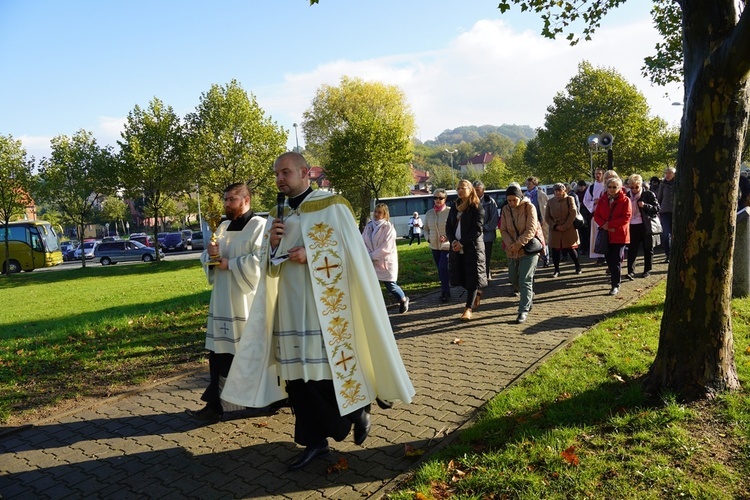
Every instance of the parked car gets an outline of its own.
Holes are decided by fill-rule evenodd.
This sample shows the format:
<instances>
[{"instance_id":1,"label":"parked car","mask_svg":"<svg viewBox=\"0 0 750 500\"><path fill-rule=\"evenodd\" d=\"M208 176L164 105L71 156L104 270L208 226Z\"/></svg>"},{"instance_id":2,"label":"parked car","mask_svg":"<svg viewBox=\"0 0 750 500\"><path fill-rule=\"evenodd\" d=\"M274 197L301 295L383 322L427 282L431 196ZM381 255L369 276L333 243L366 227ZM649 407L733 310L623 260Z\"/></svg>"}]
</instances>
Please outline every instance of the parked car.
<instances>
[{"instance_id":1,"label":"parked car","mask_svg":"<svg viewBox=\"0 0 750 500\"><path fill-rule=\"evenodd\" d=\"M60 243L60 249L63 257L63 261L68 261L73 259L73 255L78 246L78 242L73 240L69 241Z\"/></svg>"},{"instance_id":2,"label":"parked car","mask_svg":"<svg viewBox=\"0 0 750 500\"><path fill-rule=\"evenodd\" d=\"M177 251L184 251L186 248L185 242L184 242L182 237L182 233L178 232L173 233L168 233L164 238L161 244L162 248L165 252L170 250Z\"/></svg>"},{"instance_id":3,"label":"parked car","mask_svg":"<svg viewBox=\"0 0 750 500\"><path fill-rule=\"evenodd\" d=\"M106 242L100 243L94 251L94 258L99 261L102 265L108 265L126 261L138 261L149 262L154 260L156 255L156 250L146 246L136 241L132 241L118 240L119 241ZM164 257L164 253L160 251L160 257Z\"/></svg>"},{"instance_id":4,"label":"parked car","mask_svg":"<svg viewBox=\"0 0 750 500\"><path fill-rule=\"evenodd\" d=\"M183 239L186 245L191 245L192 243L192 237L193 231L188 229L181 231Z\"/></svg>"},{"instance_id":5,"label":"parked car","mask_svg":"<svg viewBox=\"0 0 750 500\"><path fill-rule=\"evenodd\" d=\"M142 235L131 235L130 237L130 241L135 241L140 243L148 247L153 247L153 241L151 237L144 234Z\"/></svg>"},{"instance_id":6,"label":"parked car","mask_svg":"<svg viewBox=\"0 0 750 500\"><path fill-rule=\"evenodd\" d=\"M199 231L192 233L191 246L192 250L201 250L205 249L203 237L203 233Z\"/></svg>"},{"instance_id":7,"label":"parked car","mask_svg":"<svg viewBox=\"0 0 750 500\"><path fill-rule=\"evenodd\" d=\"M157 240L160 246L163 244L163 241L165 237L168 233L164 232L160 232L158 233L157 234Z\"/></svg>"},{"instance_id":8,"label":"parked car","mask_svg":"<svg viewBox=\"0 0 750 500\"><path fill-rule=\"evenodd\" d=\"M94 258L94 252L96 248L99 243L98 241L86 241L76 249L73 256L74 260L81 260L83 254L88 261Z\"/></svg>"},{"instance_id":9,"label":"parked car","mask_svg":"<svg viewBox=\"0 0 750 500\"><path fill-rule=\"evenodd\" d=\"M101 241L103 242L107 242L119 240L122 239L118 236L104 236Z\"/></svg>"}]
</instances>

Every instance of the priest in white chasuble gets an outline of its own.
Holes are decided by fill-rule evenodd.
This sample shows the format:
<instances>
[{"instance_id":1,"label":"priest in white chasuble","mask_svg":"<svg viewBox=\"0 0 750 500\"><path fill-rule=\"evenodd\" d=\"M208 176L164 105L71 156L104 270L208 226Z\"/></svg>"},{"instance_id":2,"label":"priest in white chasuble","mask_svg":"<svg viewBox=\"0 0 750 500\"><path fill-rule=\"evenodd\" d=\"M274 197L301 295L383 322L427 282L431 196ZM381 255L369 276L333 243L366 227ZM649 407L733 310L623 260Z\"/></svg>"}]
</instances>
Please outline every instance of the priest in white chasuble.
<instances>
[{"instance_id":1,"label":"priest in white chasuble","mask_svg":"<svg viewBox=\"0 0 750 500\"><path fill-rule=\"evenodd\" d=\"M187 410L188 415L202 421L220 421L225 409L235 409L222 403L220 397L221 387L228 374L238 344L247 322L260 277L260 254L266 220L253 214L250 209L251 193L245 184L237 183L226 187L224 194L224 207L226 218L216 229L216 242L209 244L201 256L208 281L213 286L210 300L205 345L209 353L209 365L210 383L200 399L206 402L205 407L197 411ZM216 265L205 265L212 259Z\"/></svg>"},{"instance_id":2,"label":"priest in white chasuble","mask_svg":"<svg viewBox=\"0 0 750 500\"><path fill-rule=\"evenodd\" d=\"M222 394L224 401L251 407L264 407L287 394L295 416L295 441L306 448L289 466L290 470L300 469L329 451L328 437L341 442L354 428L354 443L363 444L370 430L370 404L376 400L410 402L415 392L397 348L377 278L348 202L340 196L310 189L309 168L302 154L289 152L279 156L274 165L277 187L286 197L284 204L273 212L267 223L261 258L261 279L249 322Z\"/></svg>"}]
</instances>

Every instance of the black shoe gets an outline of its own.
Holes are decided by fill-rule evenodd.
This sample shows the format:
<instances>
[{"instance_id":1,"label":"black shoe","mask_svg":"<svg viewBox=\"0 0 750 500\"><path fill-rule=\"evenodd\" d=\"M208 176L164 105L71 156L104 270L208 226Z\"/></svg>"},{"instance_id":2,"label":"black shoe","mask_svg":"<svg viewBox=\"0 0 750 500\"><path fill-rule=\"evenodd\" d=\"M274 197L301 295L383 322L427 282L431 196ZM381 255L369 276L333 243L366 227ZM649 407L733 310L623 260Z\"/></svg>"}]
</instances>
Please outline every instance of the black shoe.
<instances>
[{"instance_id":1,"label":"black shoe","mask_svg":"<svg viewBox=\"0 0 750 500\"><path fill-rule=\"evenodd\" d=\"M409 309L409 304L410 300L409 297L405 297L403 301L400 304L399 313L402 314L408 311Z\"/></svg>"},{"instance_id":2,"label":"black shoe","mask_svg":"<svg viewBox=\"0 0 750 500\"><path fill-rule=\"evenodd\" d=\"M525 322L528 316L528 313L526 312L521 312L517 317L516 322L517 324L521 324Z\"/></svg>"},{"instance_id":3,"label":"black shoe","mask_svg":"<svg viewBox=\"0 0 750 500\"><path fill-rule=\"evenodd\" d=\"M580 266L578 267L576 267L575 274L579 275L582 274L582 270Z\"/></svg>"},{"instance_id":4,"label":"black shoe","mask_svg":"<svg viewBox=\"0 0 750 500\"><path fill-rule=\"evenodd\" d=\"M361 414L359 421L354 424L354 443L361 446L368 436L369 432L371 428L371 418L369 408L369 404Z\"/></svg>"},{"instance_id":5,"label":"black shoe","mask_svg":"<svg viewBox=\"0 0 750 500\"><path fill-rule=\"evenodd\" d=\"M191 410L186 410L187 415L200 421L211 422L218 422L222 420L223 413L217 412L207 406L202 409L197 411Z\"/></svg>"},{"instance_id":6,"label":"black shoe","mask_svg":"<svg viewBox=\"0 0 750 500\"><path fill-rule=\"evenodd\" d=\"M330 448L326 445L320 448L306 447L304 451L300 454L298 458L288 466L288 471L293 471L301 469L310 464L313 460L330 452Z\"/></svg>"},{"instance_id":7,"label":"black shoe","mask_svg":"<svg viewBox=\"0 0 750 500\"><path fill-rule=\"evenodd\" d=\"M393 407L393 403L388 401L381 400L380 398L376 398L376 402L379 407L384 410L390 409Z\"/></svg>"},{"instance_id":8,"label":"black shoe","mask_svg":"<svg viewBox=\"0 0 750 500\"><path fill-rule=\"evenodd\" d=\"M597 259L597 264L600 265L606 264L606 260L604 258L600 257L598 258Z\"/></svg>"},{"instance_id":9,"label":"black shoe","mask_svg":"<svg viewBox=\"0 0 750 500\"><path fill-rule=\"evenodd\" d=\"M648 278L650 276L650 272L649 271L645 271L642 275L642 278Z\"/></svg>"}]
</instances>

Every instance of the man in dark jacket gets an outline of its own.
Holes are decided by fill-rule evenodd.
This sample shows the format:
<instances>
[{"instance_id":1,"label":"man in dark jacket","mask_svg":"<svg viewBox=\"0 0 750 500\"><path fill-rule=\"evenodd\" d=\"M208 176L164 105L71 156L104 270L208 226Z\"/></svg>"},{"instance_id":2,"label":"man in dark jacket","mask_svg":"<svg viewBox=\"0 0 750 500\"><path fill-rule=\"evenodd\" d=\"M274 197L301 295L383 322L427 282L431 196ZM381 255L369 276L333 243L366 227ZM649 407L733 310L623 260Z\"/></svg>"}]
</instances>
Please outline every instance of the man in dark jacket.
<instances>
[{"instance_id":1,"label":"man in dark jacket","mask_svg":"<svg viewBox=\"0 0 750 500\"><path fill-rule=\"evenodd\" d=\"M490 262L494 240L496 240L498 223L498 209L495 201L492 197L485 193L485 185L480 181L475 181L473 185L477 195L484 209L483 238L485 250L486 268L486 274L488 282L491 278Z\"/></svg>"}]
</instances>

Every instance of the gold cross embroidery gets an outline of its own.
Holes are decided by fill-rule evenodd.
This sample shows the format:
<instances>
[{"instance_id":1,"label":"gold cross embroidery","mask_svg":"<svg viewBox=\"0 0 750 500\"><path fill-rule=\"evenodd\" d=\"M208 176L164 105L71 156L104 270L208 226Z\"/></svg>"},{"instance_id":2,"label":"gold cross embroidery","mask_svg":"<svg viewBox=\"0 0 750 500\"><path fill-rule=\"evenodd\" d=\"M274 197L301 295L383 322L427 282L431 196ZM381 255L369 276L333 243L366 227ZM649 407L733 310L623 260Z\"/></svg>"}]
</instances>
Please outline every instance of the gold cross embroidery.
<instances>
[{"instance_id":1,"label":"gold cross embroidery","mask_svg":"<svg viewBox=\"0 0 750 500\"><path fill-rule=\"evenodd\" d=\"M346 357L345 353L342 350L341 355L341 360L335 363L337 366L343 364L343 368L345 372L347 369L346 365L347 361L354 359L353 356Z\"/></svg>"},{"instance_id":2,"label":"gold cross embroidery","mask_svg":"<svg viewBox=\"0 0 750 500\"><path fill-rule=\"evenodd\" d=\"M340 264L329 264L327 255L324 259L325 263L325 266L323 266L316 268L316 270L321 271L325 271L328 279L330 279L331 278L330 271L332 269L340 267Z\"/></svg>"}]
</instances>

